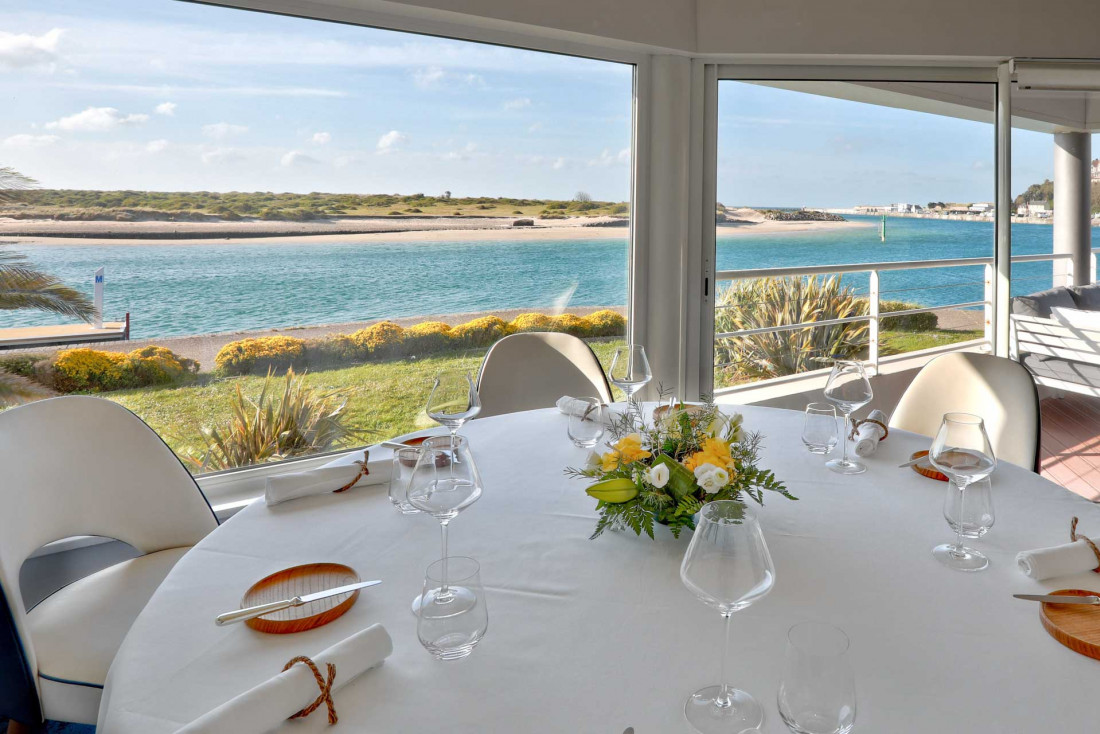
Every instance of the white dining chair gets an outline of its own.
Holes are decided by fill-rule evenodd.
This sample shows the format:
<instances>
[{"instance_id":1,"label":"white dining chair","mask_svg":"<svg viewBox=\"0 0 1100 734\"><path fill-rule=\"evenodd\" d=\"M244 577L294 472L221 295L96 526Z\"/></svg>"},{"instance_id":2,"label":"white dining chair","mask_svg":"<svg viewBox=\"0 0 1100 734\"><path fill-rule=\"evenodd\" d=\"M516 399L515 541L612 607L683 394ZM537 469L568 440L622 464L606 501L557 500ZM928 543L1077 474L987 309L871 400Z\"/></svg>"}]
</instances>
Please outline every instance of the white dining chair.
<instances>
[{"instance_id":1,"label":"white dining chair","mask_svg":"<svg viewBox=\"0 0 1100 734\"><path fill-rule=\"evenodd\" d=\"M905 391L889 422L890 426L933 437L939 429L944 414L948 412L963 412L975 414L983 418L996 458L1039 472L1040 412L1037 390L1029 372L1017 362L1006 358L967 352L954 352L934 358L923 367Z\"/></svg>"},{"instance_id":2,"label":"white dining chair","mask_svg":"<svg viewBox=\"0 0 1100 734\"><path fill-rule=\"evenodd\" d=\"M0 716L33 727L45 719L94 725L108 668L130 626L177 560L193 545L218 525L214 513L187 470L160 437L132 412L115 403L94 397L66 396L27 404L0 413L0 700ZM126 542L142 555L70 583L27 611L20 588L20 568L32 553L51 542L78 536L98 536Z\"/></svg>"},{"instance_id":3,"label":"white dining chair","mask_svg":"<svg viewBox=\"0 0 1100 734\"><path fill-rule=\"evenodd\" d=\"M533 409L553 407L558 399L566 394L575 397L598 397L605 403L611 401L611 391L599 361L589 345L573 335L552 332L529 332L504 337L491 347L481 365L477 385L482 407L479 417L483 417Z\"/></svg>"}]
</instances>

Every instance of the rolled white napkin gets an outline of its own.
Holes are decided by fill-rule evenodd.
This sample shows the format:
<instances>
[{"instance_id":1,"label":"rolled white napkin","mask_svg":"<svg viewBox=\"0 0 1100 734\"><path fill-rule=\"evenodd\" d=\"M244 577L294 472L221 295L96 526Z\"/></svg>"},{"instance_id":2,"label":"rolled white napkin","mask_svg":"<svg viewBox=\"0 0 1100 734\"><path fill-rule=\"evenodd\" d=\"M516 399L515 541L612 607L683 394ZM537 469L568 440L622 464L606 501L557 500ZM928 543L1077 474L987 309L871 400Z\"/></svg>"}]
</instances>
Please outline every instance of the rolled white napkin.
<instances>
[{"instance_id":1,"label":"rolled white napkin","mask_svg":"<svg viewBox=\"0 0 1100 734\"><path fill-rule=\"evenodd\" d=\"M1079 539L1078 541L1057 546L1020 552L1016 558L1018 566L1025 575L1036 580L1041 580L1087 572L1097 568L1100 563L1090 546ZM1093 542L1100 545L1100 538L1094 538Z\"/></svg>"},{"instance_id":2,"label":"rolled white napkin","mask_svg":"<svg viewBox=\"0 0 1100 734\"><path fill-rule=\"evenodd\" d=\"M865 422L861 424L856 433L854 452L861 457L868 457L874 454L879 443L885 435L884 428L874 423ZM877 409L870 412L865 420L879 421L884 425L888 422L885 414Z\"/></svg>"},{"instance_id":3,"label":"rolled white napkin","mask_svg":"<svg viewBox=\"0 0 1100 734\"><path fill-rule=\"evenodd\" d=\"M562 396L556 403L558 410L566 416L572 415L581 416L587 405L579 399L569 396ZM606 406L604 412L604 423L609 424L617 414L610 406Z\"/></svg>"},{"instance_id":4,"label":"rolled white napkin","mask_svg":"<svg viewBox=\"0 0 1100 734\"><path fill-rule=\"evenodd\" d=\"M280 726L284 721L316 700L321 691L311 670L305 664L296 664L286 671L280 673L212 710L179 730L177 734L236 734L268 732ZM337 690L371 668L380 664L393 652L392 640L382 625L375 624L311 657L319 670L327 678L326 663L333 663L336 669L332 690ZM323 704L312 716L326 717L326 710ZM339 714L338 700L336 710Z\"/></svg>"},{"instance_id":5,"label":"rolled white napkin","mask_svg":"<svg viewBox=\"0 0 1100 734\"><path fill-rule=\"evenodd\" d=\"M359 476L364 455L364 451L356 451L333 460L318 468L308 471L282 474L269 477L266 482L265 497L266 504L270 506L302 497L336 491L354 480ZM370 459L367 465L369 474L360 477L354 486L358 487L388 483L392 468L392 451L376 447L370 450Z\"/></svg>"}]
</instances>

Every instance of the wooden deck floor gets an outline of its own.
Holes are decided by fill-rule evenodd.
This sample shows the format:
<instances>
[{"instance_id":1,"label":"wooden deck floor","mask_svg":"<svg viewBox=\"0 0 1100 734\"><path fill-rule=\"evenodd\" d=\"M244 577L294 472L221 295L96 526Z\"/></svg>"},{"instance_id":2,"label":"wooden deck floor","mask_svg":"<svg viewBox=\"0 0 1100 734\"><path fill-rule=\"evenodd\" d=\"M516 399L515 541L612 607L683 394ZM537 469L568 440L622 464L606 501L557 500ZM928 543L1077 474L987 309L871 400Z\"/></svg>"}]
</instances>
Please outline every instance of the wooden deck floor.
<instances>
[{"instance_id":1,"label":"wooden deck floor","mask_svg":"<svg viewBox=\"0 0 1100 734\"><path fill-rule=\"evenodd\" d=\"M1042 427L1041 458L1041 471L1043 476L1093 501L1100 502L1100 398L1069 394L1063 398L1049 398L1041 402Z\"/></svg>"}]
</instances>

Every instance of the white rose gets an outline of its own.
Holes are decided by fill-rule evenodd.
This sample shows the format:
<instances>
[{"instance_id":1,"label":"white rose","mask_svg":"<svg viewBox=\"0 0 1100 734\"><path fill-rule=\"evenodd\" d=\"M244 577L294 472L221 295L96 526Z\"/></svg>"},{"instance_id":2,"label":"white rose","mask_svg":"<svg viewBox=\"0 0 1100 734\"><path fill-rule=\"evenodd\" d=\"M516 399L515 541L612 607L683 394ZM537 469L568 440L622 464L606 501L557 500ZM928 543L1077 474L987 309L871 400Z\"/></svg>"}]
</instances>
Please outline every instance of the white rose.
<instances>
[{"instance_id":1,"label":"white rose","mask_svg":"<svg viewBox=\"0 0 1100 734\"><path fill-rule=\"evenodd\" d=\"M587 470L602 469L602 457L597 451L589 451L589 452L586 458L585 467Z\"/></svg>"},{"instance_id":2,"label":"white rose","mask_svg":"<svg viewBox=\"0 0 1100 734\"><path fill-rule=\"evenodd\" d=\"M725 469L709 463L698 466L693 472L699 485L707 494L715 494L729 482L729 474Z\"/></svg>"},{"instance_id":3,"label":"white rose","mask_svg":"<svg viewBox=\"0 0 1100 734\"><path fill-rule=\"evenodd\" d=\"M649 468L645 473L645 477L646 481L657 489L661 489L669 482L670 474L668 466L663 464L657 464Z\"/></svg>"}]
</instances>

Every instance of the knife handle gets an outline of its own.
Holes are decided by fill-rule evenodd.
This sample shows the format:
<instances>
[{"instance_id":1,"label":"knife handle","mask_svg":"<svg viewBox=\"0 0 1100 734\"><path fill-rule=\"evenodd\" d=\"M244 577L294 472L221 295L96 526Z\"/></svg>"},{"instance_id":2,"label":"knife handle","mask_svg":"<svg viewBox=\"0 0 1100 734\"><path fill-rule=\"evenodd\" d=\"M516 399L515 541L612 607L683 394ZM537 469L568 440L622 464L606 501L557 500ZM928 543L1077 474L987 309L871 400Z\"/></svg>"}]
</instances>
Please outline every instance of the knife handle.
<instances>
[{"instance_id":1,"label":"knife handle","mask_svg":"<svg viewBox=\"0 0 1100 734\"><path fill-rule=\"evenodd\" d=\"M244 621L267 614L287 609L299 605L301 599L296 598L250 607L219 615L215 620L216 626L223 626Z\"/></svg>"}]
</instances>

